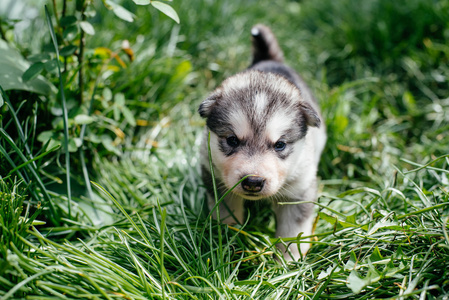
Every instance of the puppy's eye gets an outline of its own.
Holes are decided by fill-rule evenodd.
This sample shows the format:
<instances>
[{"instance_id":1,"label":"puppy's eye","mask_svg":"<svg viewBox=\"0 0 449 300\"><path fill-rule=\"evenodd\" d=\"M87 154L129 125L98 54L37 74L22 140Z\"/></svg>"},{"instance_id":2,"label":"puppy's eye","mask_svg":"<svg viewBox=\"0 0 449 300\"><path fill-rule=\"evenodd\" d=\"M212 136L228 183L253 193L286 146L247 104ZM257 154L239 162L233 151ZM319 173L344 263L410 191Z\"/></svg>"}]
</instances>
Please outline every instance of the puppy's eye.
<instances>
[{"instance_id":1,"label":"puppy's eye","mask_svg":"<svg viewBox=\"0 0 449 300\"><path fill-rule=\"evenodd\" d=\"M283 151L286 147L286 143L282 141L277 141L274 145L274 150L277 151Z\"/></svg>"},{"instance_id":2,"label":"puppy's eye","mask_svg":"<svg viewBox=\"0 0 449 300\"><path fill-rule=\"evenodd\" d=\"M238 146L239 146L240 142L238 138L236 136L232 135L228 137L227 138L226 140L228 145L234 148Z\"/></svg>"}]
</instances>

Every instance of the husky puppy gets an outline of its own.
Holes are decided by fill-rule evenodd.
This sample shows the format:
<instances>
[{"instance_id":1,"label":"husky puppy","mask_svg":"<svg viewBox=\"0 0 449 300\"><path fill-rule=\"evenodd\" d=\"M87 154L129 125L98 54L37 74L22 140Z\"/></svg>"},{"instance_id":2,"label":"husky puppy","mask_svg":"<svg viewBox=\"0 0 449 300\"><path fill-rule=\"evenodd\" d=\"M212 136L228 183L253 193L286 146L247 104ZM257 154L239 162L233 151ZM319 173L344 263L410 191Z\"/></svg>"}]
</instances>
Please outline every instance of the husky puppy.
<instances>
[{"instance_id":1,"label":"husky puppy","mask_svg":"<svg viewBox=\"0 0 449 300\"><path fill-rule=\"evenodd\" d=\"M304 82L294 70L284 64L283 54L274 35L268 27L257 24L252 30L253 57L251 66L246 70L228 78L200 104L199 113L206 121L207 126L201 151L203 180L208 189L209 209L215 205L208 156L208 135L210 131L210 150L219 194L223 195L226 190L230 189L241 180L246 178L229 193L219 207L219 215L226 224L244 223L244 200L253 200L268 199L273 201L277 220L276 237L297 237L301 232L305 236L311 235L313 222L313 202L317 197L317 166L327 138L317 102ZM281 246L285 258L297 260L300 256L298 247L291 245L287 251ZM305 254L309 247L309 243L301 243L300 250ZM293 204L278 205L281 202L293 202Z\"/></svg>"}]
</instances>

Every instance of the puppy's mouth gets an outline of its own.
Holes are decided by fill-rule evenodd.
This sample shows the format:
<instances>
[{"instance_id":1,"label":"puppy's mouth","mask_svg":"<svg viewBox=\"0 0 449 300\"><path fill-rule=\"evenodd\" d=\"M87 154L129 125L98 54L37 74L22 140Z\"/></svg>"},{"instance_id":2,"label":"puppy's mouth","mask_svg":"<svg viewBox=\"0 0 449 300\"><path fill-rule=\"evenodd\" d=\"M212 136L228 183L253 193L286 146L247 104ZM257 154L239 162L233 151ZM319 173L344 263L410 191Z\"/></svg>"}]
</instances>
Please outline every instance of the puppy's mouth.
<instances>
[{"instance_id":1,"label":"puppy's mouth","mask_svg":"<svg viewBox=\"0 0 449 300\"><path fill-rule=\"evenodd\" d=\"M237 192L236 194L237 194L243 198L247 200L260 200L266 198L267 196L263 194L259 193L251 193L245 192L247 193L241 193Z\"/></svg>"},{"instance_id":2,"label":"puppy's mouth","mask_svg":"<svg viewBox=\"0 0 449 300\"><path fill-rule=\"evenodd\" d=\"M245 199L250 200L259 200L265 198L261 195L255 194L245 194L244 197Z\"/></svg>"},{"instance_id":3,"label":"puppy's mouth","mask_svg":"<svg viewBox=\"0 0 449 300\"><path fill-rule=\"evenodd\" d=\"M258 194L254 193L246 193L245 196L254 197L260 196Z\"/></svg>"}]
</instances>

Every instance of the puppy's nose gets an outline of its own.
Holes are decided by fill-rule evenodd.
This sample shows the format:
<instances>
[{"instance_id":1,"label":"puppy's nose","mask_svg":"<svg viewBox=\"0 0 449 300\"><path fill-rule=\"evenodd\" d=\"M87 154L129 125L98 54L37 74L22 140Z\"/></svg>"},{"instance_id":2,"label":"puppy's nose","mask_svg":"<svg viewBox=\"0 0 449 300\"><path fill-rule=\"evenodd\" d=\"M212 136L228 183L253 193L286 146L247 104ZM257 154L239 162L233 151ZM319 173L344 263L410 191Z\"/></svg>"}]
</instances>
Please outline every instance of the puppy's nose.
<instances>
[{"instance_id":1,"label":"puppy's nose","mask_svg":"<svg viewBox=\"0 0 449 300\"><path fill-rule=\"evenodd\" d=\"M260 192L264 186L265 180L263 177L257 176L250 176L243 180L241 184L243 189L246 191L251 192Z\"/></svg>"}]
</instances>

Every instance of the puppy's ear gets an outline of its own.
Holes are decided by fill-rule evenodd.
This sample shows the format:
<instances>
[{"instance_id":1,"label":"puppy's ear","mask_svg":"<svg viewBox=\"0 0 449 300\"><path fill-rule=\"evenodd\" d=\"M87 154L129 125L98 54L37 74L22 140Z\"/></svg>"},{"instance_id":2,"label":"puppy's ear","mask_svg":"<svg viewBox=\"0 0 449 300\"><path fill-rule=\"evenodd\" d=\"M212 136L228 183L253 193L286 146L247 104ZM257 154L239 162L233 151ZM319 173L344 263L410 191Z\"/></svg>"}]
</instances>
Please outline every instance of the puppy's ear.
<instances>
[{"instance_id":1,"label":"puppy's ear","mask_svg":"<svg viewBox=\"0 0 449 300\"><path fill-rule=\"evenodd\" d=\"M320 118L318 114L315 110L309 103L301 101L299 105L308 126L316 127L319 128L321 124L321 122Z\"/></svg>"},{"instance_id":2,"label":"puppy's ear","mask_svg":"<svg viewBox=\"0 0 449 300\"><path fill-rule=\"evenodd\" d=\"M208 98L203 101L200 105L198 111L201 117L206 118L209 116L212 109L216 103L217 100L221 98L222 94L222 93L221 89L218 89L208 96Z\"/></svg>"}]
</instances>

